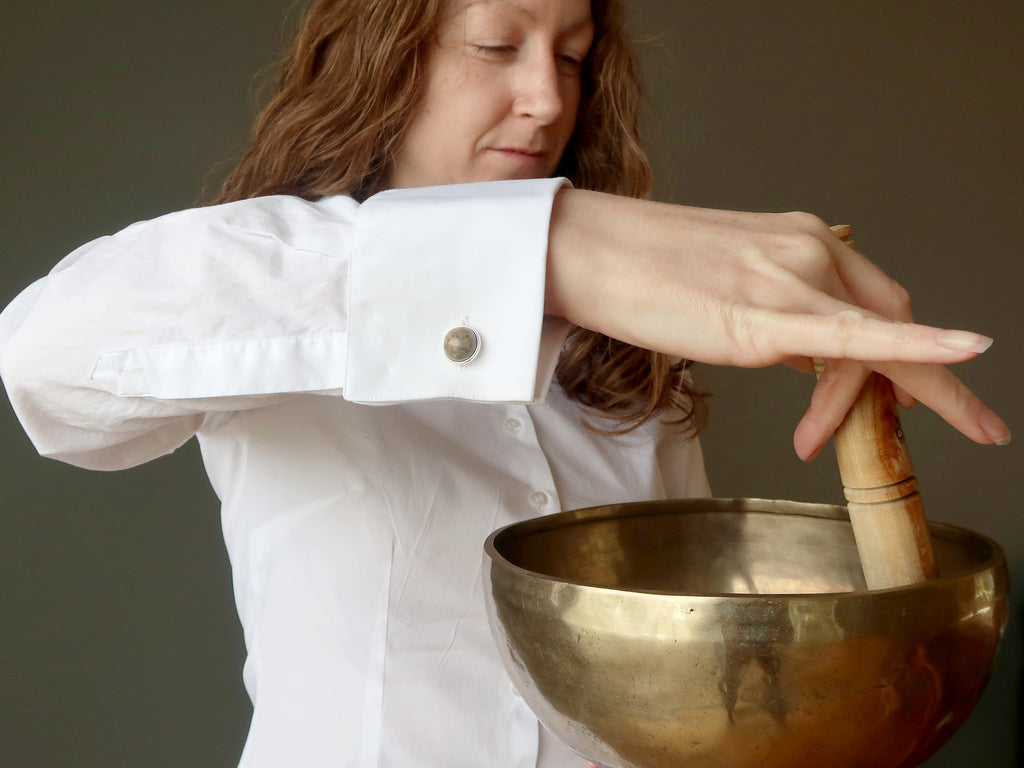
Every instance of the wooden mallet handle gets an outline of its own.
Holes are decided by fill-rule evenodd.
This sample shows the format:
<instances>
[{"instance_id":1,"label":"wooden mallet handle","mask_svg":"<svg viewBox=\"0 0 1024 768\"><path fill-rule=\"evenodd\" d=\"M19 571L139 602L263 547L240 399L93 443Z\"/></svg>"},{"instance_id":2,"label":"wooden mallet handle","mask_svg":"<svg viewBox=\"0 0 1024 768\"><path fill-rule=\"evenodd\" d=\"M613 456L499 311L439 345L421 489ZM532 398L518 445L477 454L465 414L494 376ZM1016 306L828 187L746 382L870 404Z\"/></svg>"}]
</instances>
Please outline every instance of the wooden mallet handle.
<instances>
[{"instance_id":1,"label":"wooden mallet handle","mask_svg":"<svg viewBox=\"0 0 1024 768\"><path fill-rule=\"evenodd\" d=\"M868 589L882 589L920 582L938 576L921 495L906 445L891 382L874 372L866 382L856 402L835 434L834 444L851 520ZM840 236L851 245L849 227L835 228Z\"/></svg>"},{"instance_id":2,"label":"wooden mallet handle","mask_svg":"<svg viewBox=\"0 0 1024 768\"><path fill-rule=\"evenodd\" d=\"M891 383L884 377L873 373L868 379L858 399L835 435L835 448L851 521L868 589L882 589L924 581L937 575L923 503L904 438Z\"/></svg>"}]
</instances>

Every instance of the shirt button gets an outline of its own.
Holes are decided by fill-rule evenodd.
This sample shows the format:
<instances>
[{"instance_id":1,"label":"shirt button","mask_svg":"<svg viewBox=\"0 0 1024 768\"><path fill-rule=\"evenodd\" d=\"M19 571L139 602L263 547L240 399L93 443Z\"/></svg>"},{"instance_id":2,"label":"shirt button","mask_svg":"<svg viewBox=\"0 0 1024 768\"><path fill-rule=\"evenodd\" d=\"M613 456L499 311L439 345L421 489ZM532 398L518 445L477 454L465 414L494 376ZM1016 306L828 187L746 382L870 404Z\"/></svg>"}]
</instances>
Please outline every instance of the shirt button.
<instances>
[{"instance_id":1,"label":"shirt button","mask_svg":"<svg viewBox=\"0 0 1024 768\"><path fill-rule=\"evenodd\" d=\"M520 430L522 426L522 422L518 419L510 418L505 421L504 426L507 432L515 436Z\"/></svg>"},{"instance_id":2,"label":"shirt button","mask_svg":"<svg viewBox=\"0 0 1024 768\"><path fill-rule=\"evenodd\" d=\"M549 498L548 494L537 490L530 495L530 501L535 507L542 508L547 505Z\"/></svg>"},{"instance_id":3,"label":"shirt button","mask_svg":"<svg viewBox=\"0 0 1024 768\"><path fill-rule=\"evenodd\" d=\"M445 335L443 345L444 353L448 360L456 364L461 365L471 362L479 353L481 346L481 340L477 330L467 326L460 326L452 329Z\"/></svg>"}]
</instances>

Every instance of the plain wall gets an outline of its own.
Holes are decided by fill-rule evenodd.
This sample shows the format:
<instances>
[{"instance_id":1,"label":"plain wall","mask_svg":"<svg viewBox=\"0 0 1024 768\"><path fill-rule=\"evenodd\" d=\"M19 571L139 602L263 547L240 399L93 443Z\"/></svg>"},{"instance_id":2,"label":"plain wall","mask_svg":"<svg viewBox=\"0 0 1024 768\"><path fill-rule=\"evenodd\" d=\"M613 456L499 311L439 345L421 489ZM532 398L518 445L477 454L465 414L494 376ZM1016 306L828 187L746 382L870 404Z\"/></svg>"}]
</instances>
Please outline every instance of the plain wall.
<instances>
[{"instance_id":1,"label":"plain wall","mask_svg":"<svg viewBox=\"0 0 1024 768\"><path fill-rule=\"evenodd\" d=\"M921 321L979 330L996 337L995 347L957 372L1019 431L1024 423L1018 390L1024 369L1019 227L1024 217L1024 3L1010 2L780 0L776 2L636 0L634 17L652 93L648 134L661 199L688 204L756 210L811 210L833 223L852 223L861 249L910 289ZM194 441L172 456L124 473L91 473L37 458L6 403L0 409L0 764L7 766L180 766L222 768L236 763L251 712L239 677L244 657L214 496L204 478ZM58 0L48 4L13 3L4 8L5 43L0 49L0 214L4 251L0 266L0 302L5 302L74 247L126 224L194 204L213 166L237 152L253 116L255 75L275 60L291 5L287 0L99 0L87 3ZM830 451L806 466L791 452L791 434L811 388L809 379L786 369L742 371L698 367L698 382L713 393L711 422L703 438L715 495L840 501L841 489ZM1004 545L1016 582L1024 583L1022 447L990 448L973 445L922 407L903 416L930 518L981 530ZM928 766L998 768L1023 763L1018 742L1021 695L1022 603L1019 594L989 688L970 722Z\"/></svg>"}]
</instances>

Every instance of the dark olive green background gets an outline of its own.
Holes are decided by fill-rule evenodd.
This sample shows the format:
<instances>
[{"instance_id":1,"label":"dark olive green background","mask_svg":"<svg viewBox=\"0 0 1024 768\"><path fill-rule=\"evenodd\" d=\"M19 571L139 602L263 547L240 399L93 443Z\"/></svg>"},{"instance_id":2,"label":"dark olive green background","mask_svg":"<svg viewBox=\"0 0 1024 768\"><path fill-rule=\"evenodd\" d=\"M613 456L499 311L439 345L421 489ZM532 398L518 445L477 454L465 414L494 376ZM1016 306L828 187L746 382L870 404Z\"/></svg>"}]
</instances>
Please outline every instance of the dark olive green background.
<instances>
[{"instance_id":1,"label":"dark olive green background","mask_svg":"<svg viewBox=\"0 0 1024 768\"><path fill-rule=\"evenodd\" d=\"M1024 585L1022 355L1021 227L1024 211L1024 4L1018 2L730 1L636 0L635 28L648 39L643 51L652 93L648 131L662 199L701 205L764 210L808 209L833 222L853 223L862 249L911 290L920 320L989 332L997 345L959 372L1021 432L1021 442L1002 449L974 446L922 408L903 417L931 517L986 532L1004 544L1017 581ZM250 713L240 681L243 647L234 612L215 499L205 481L194 444L148 466L115 474L86 472L37 458L6 404L0 407L0 510L0 766L224 768L235 765ZM257 77L277 56L286 19L295 17L288 0L113 0L34 2L7 0L0 58L0 233L0 301L4 302L78 244L138 220L193 204L212 167L235 152L253 115ZM743 371L699 369L699 380L714 392L712 420L704 439L716 495L837 501L840 490L831 453L805 466L790 451L790 434L810 390L809 380L787 370ZM969 724L929 766L999 768L1022 763L1017 735L1021 705L1022 603L1019 595L989 689Z\"/></svg>"}]
</instances>

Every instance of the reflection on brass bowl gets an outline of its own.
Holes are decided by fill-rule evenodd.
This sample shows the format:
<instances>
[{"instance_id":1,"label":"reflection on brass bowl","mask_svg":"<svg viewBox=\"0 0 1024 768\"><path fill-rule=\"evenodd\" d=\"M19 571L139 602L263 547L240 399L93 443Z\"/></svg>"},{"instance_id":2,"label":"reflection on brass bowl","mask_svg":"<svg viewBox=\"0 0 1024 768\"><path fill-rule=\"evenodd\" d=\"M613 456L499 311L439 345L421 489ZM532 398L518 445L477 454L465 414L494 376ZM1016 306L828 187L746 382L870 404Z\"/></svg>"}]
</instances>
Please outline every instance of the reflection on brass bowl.
<instances>
[{"instance_id":1,"label":"reflection on brass bowl","mask_svg":"<svg viewBox=\"0 0 1024 768\"><path fill-rule=\"evenodd\" d=\"M615 768L798 768L896 768L920 765L957 731L981 695L1007 618L1008 570L1000 547L984 536L945 525L930 526L942 579L889 590L866 591L849 522L843 507L781 501L700 499L605 506L539 518L495 531L485 545L489 568L488 611L499 651L516 688L544 725L585 758Z\"/></svg>"}]
</instances>

